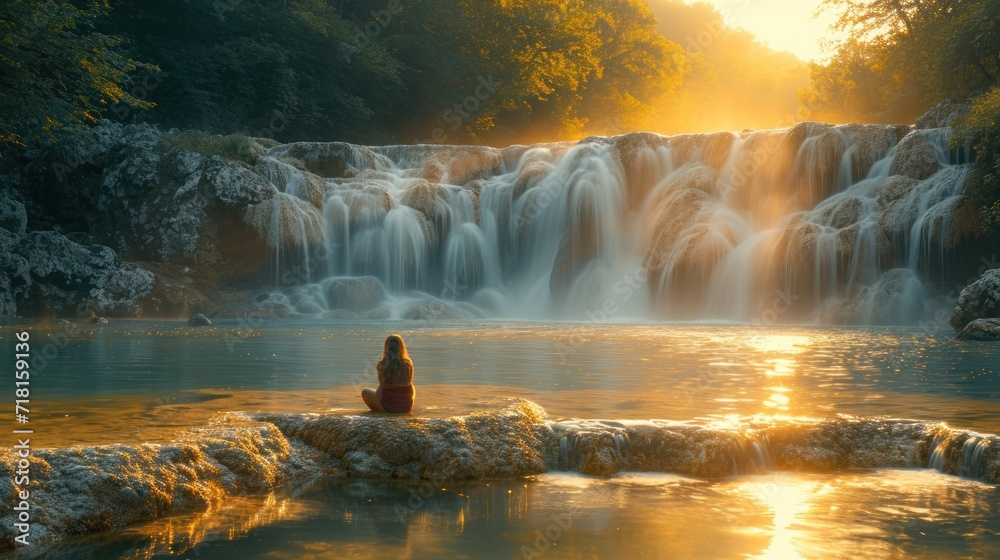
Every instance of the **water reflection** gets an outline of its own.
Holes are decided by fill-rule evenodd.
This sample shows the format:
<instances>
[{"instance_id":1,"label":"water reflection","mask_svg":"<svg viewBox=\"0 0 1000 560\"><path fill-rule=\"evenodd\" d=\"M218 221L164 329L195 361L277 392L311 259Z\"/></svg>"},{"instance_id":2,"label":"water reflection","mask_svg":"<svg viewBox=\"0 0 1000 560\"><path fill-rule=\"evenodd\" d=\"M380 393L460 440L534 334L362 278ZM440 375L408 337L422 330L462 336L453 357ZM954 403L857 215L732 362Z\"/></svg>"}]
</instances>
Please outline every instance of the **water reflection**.
<instances>
[{"instance_id":1,"label":"water reflection","mask_svg":"<svg viewBox=\"0 0 1000 560\"><path fill-rule=\"evenodd\" d=\"M136 322L94 329L74 339L37 376L39 422L52 422L52 428L40 431L40 440L72 423L87 424L115 405L99 399L131 399L129 426L157 421L150 413L193 391L327 394L330 407L357 407L356 389L377 357L386 330L400 330L411 346L420 385L435 387L435 393L421 391L418 406L474 396L522 396L536 401L557 418L707 419L723 415L786 414L796 416L881 415L947 422L959 426L993 432L1000 407L1000 378L995 373L1000 347L982 344L973 351L950 337L909 329L831 328L662 325L598 325L491 323L415 327L406 323L271 323L250 333L225 323L199 332L183 326ZM10 329L0 329L0 349L11 344ZM36 331L41 344L52 329Z\"/></svg>"},{"instance_id":2,"label":"water reflection","mask_svg":"<svg viewBox=\"0 0 1000 560\"><path fill-rule=\"evenodd\" d=\"M997 488L928 471L877 471L838 475L773 475L751 476L711 482L669 475L631 474L604 479L554 473L529 480L469 482L444 485L329 479L313 487L258 499L237 499L212 514L167 519L112 534L78 540L48 552L46 558L138 558L156 560L169 558L318 559L528 558L674 558L839 559L901 557L934 560L943 556L995 558L1000 552L1000 499Z\"/></svg>"},{"instance_id":3,"label":"water reflection","mask_svg":"<svg viewBox=\"0 0 1000 560\"><path fill-rule=\"evenodd\" d=\"M751 557L758 560L794 560L803 558L798 549L795 539L802 530L793 528L801 523L802 517L811 507L810 498L816 490L817 484L778 475L745 483L740 488L741 492L746 493L769 509L773 518L773 531L769 545L761 554Z\"/></svg>"}]
</instances>

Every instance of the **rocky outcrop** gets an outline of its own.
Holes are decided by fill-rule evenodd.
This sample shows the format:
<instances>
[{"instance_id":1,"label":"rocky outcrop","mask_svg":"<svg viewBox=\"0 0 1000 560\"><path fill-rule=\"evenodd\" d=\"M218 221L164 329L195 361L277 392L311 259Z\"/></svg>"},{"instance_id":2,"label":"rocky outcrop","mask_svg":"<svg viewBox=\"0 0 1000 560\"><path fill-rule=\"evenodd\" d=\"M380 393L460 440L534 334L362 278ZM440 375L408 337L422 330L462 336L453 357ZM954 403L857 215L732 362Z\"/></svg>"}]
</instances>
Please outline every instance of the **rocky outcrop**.
<instances>
[{"instance_id":1,"label":"rocky outcrop","mask_svg":"<svg viewBox=\"0 0 1000 560\"><path fill-rule=\"evenodd\" d=\"M927 179L942 169L942 163L936 150L937 138L941 135L939 130L930 130L926 131L916 131L905 136L894 150L895 158L890 169L890 174L906 176L918 180Z\"/></svg>"},{"instance_id":2,"label":"rocky outcrop","mask_svg":"<svg viewBox=\"0 0 1000 560\"><path fill-rule=\"evenodd\" d=\"M933 107L926 113L916 120L916 129L928 129L941 128L950 126L951 120L969 111L967 105L955 103L950 100L944 100Z\"/></svg>"},{"instance_id":3,"label":"rocky outcrop","mask_svg":"<svg viewBox=\"0 0 1000 560\"><path fill-rule=\"evenodd\" d=\"M335 278L324 282L327 303L329 309L343 309L356 312L365 312L377 308L385 299L387 295L379 280L373 277L362 277L358 278Z\"/></svg>"},{"instance_id":4,"label":"rocky outcrop","mask_svg":"<svg viewBox=\"0 0 1000 560\"><path fill-rule=\"evenodd\" d=\"M30 492L32 546L41 549L60 538L121 528L129 524L157 519L165 515L204 511L222 505L230 496L271 490L293 478L314 475L321 471L327 459L297 442L290 442L273 426L238 427L223 426L191 429L177 444L114 445L65 449L32 449L30 485L13 485L16 456L8 451L0 462L0 502L15 505L17 494L22 491ZM9 505L0 515L0 550L13 547L15 513Z\"/></svg>"},{"instance_id":5,"label":"rocky outcrop","mask_svg":"<svg viewBox=\"0 0 1000 560\"><path fill-rule=\"evenodd\" d=\"M212 324L211 320L203 314L199 313L196 313L189 319L187 324L190 326L211 326Z\"/></svg>"},{"instance_id":6,"label":"rocky outcrop","mask_svg":"<svg viewBox=\"0 0 1000 560\"><path fill-rule=\"evenodd\" d=\"M559 309L561 301L575 307L594 293L611 290L614 279L604 274L630 260L644 263L653 277L648 287L659 312L694 316L722 312L719 295L738 280L736 259L763 263L751 288L760 299L781 282L795 289L804 315L836 296L860 312L859 287L871 288L885 271L906 267L948 283L960 272L937 274L943 262L977 243L978 225L963 214L970 206L963 190L973 166L948 149L949 129L912 129L906 126L802 123L788 130L667 136L640 133L572 142L503 148L427 145L366 147L336 142L286 144L235 137L238 149L213 137L161 132L151 127L105 123L61 143L58 151L35 155L13 197L0 195L0 228L16 237L33 230L59 232L76 246L108 246L124 261L140 262L156 275L142 311L184 319L199 311L220 318L256 313L251 302L222 302L219 293L282 293L267 312L286 317L357 314L362 317L385 302L385 289L371 297L365 288L330 288L324 278L371 275L397 296L423 298L440 293L446 280L461 285L466 300L488 285L516 305L521 297L541 299L521 308ZM0 278L0 307L9 315L32 274L11 250L9 239L1 243L8 267ZM479 315L476 308L430 305L407 312L405 300L390 315L429 318ZM123 271L108 281L126 293L131 281ZM733 312L753 315L753 301Z\"/></svg>"},{"instance_id":7,"label":"rocky outcrop","mask_svg":"<svg viewBox=\"0 0 1000 560\"><path fill-rule=\"evenodd\" d=\"M321 177L330 178L352 177L365 170L378 169L389 165L388 159L377 154L371 148L339 142L322 143L316 142L299 142L273 147L268 151L268 155Z\"/></svg>"},{"instance_id":8,"label":"rocky outcrop","mask_svg":"<svg viewBox=\"0 0 1000 560\"><path fill-rule=\"evenodd\" d=\"M182 432L173 444L111 445L65 449L32 449L30 485L16 485L13 475L18 458L10 449L0 454L0 501L16 505L19 491L30 492L32 511L32 543L42 548L63 537L117 529L128 524L218 507L233 495L268 492L285 483L308 483L322 475L359 477L365 479L451 481L525 477L552 471L576 472L594 476L609 476L623 472L658 472L713 479L778 471L836 473L852 469L929 468L994 484L1000 483L1000 437L929 423L881 418L842 417L826 419L742 418L737 425L721 427L699 422L576 419L551 422L542 408L524 399L504 398L500 405L446 418L362 414L230 413L214 418L210 425ZM14 510L0 511L0 552L14 545Z\"/></svg>"},{"instance_id":9,"label":"rocky outcrop","mask_svg":"<svg viewBox=\"0 0 1000 560\"><path fill-rule=\"evenodd\" d=\"M458 320L467 318L462 312L452 306L436 300L427 300L409 306L401 313L401 318L406 320L429 321L441 321Z\"/></svg>"},{"instance_id":10,"label":"rocky outcrop","mask_svg":"<svg viewBox=\"0 0 1000 560\"><path fill-rule=\"evenodd\" d=\"M969 323L956 337L961 340L980 341L1000 341L1000 319L996 318L988 319L977 319Z\"/></svg>"},{"instance_id":11,"label":"rocky outcrop","mask_svg":"<svg viewBox=\"0 0 1000 560\"><path fill-rule=\"evenodd\" d=\"M451 418L391 418L375 416L324 416L300 414L256 414L258 420L273 423L287 436L301 441L335 458L350 477L452 480L527 476L548 471L546 457L555 443L550 429L544 422L546 412L532 402L513 398L510 405L500 410L489 410Z\"/></svg>"},{"instance_id":12,"label":"rocky outcrop","mask_svg":"<svg viewBox=\"0 0 1000 560\"><path fill-rule=\"evenodd\" d=\"M263 239L243 219L245 207L270 201L277 192L267 179L246 163L190 151L169 140L169 136L152 127L141 125L126 126L106 122L86 132L68 138L34 161L23 178L22 190L31 193L32 208L71 230L85 231L100 243L111 247L125 260L163 262L189 265L200 270L200 277L226 280L250 275L263 267L268 255ZM40 221L33 226L39 230L44 224Z\"/></svg>"},{"instance_id":13,"label":"rocky outcrop","mask_svg":"<svg viewBox=\"0 0 1000 560\"><path fill-rule=\"evenodd\" d=\"M451 197L447 189L440 185L423 181L419 181L406 189L402 194L400 200L401 204L411 208L420 213L425 219L428 229L429 238L438 243L444 242L451 230L452 224L452 214L450 204Z\"/></svg>"},{"instance_id":14,"label":"rocky outcrop","mask_svg":"<svg viewBox=\"0 0 1000 560\"><path fill-rule=\"evenodd\" d=\"M12 315L16 312L27 310L43 314L71 315L73 311L81 314L95 311L98 315L133 316L138 314L140 301L152 291L153 274L131 263L122 263L111 248L101 245L81 245L56 232L32 232L20 238L0 234L0 262L3 270L0 274L0 284L5 290L0 302L3 314Z\"/></svg>"},{"instance_id":15,"label":"rocky outcrop","mask_svg":"<svg viewBox=\"0 0 1000 560\"><path fill-rule=\"evenodd\" d=\"M27 223L27 213L24 204L17 200L12 192L5 190L0 190L0 229L7 231L15 236L25 235Z\"/></svg>"},{"instance_id":16,"label":"rocky outcrop","mask_svg":"<svg viewBox=\"0 0 1000 560\"><path fill-rule=\"evenodd\" d=\"M952 327L957 331L962 331L970 323L978 319L986 319L1000 317L1000 269L993 269L985 272L979 279L965 287L960 294L958 303L953 312L950 322Z\"/></svg>"}]
</instances>

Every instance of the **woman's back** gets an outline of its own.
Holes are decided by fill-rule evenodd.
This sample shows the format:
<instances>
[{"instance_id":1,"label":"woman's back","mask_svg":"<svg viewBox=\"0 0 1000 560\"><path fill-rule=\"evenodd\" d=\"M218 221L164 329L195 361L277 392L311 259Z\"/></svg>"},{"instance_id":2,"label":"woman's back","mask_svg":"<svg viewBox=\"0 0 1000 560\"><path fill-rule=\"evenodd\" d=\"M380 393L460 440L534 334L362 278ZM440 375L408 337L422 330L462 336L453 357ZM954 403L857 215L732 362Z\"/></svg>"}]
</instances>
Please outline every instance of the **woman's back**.
<instances>
[{"instance_id":1,"label":"woman's back","mask_svg":"<svg viewBox=\"0 0 1000 560\"><path fill-rule=\"evenodd\" d=\"M407 413L411 411L415 396L415 390L413 386L414 368L406 350L405 344L400 336L393 334L386 339L383 349L383 355L376 366L379 384L377 390L372 394L366 396L367 388L362 392L362 396L372 409L382 411L396 413Z\"/></svg>"}]
</instances>

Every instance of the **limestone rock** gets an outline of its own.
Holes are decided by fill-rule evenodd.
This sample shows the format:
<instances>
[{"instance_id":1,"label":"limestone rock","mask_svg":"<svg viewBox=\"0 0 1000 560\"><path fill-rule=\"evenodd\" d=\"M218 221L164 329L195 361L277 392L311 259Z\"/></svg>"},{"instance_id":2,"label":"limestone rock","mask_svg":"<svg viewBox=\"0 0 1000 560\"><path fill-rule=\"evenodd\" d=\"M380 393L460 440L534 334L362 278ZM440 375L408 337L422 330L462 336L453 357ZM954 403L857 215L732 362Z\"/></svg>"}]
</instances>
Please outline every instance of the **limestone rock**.
<instances>
[{"instance_id":1,"label":"limestone rock","mask_svg":"<svg viewBox=\"0 0 1000 560\"><path fill-rule=\"evenodd\" d=\"M190 326L211 326L212 324L211 320L202 313L196 313L188 320L187 324Z\"/></svg>"},{"instance_id":2,"label":"limestone rock","mask_svg":"<svg viewBox=\"0 0 1000 560\"><path fill-rule=\"evenodd\" d=\"M385 307L380 307L369 312L365 317L366 319L373 320L384 320L388 319L392 316L392 312L389 308Z\"/></svg>"},{"instance_id":3,"label":"limestone rock","mask_svg":"<svg viewBox=\"0 0 1000 560\"><path fill-rule=\"evenodd\" d=\"M890 175L902 175L918 180L925 180L941 170L943 166L935 146L940 143L941 134L937 130L921 131L914 132L904 137L894 150L894 160L890 169Z\"/></svg>"},{"instance_id":4,"label":"limestone rock","mask_svg":"<svg viewBox=\"0 0 1000 560\"><path fill-rule=\"evenodd\" d=\"M977 319L968 324L956 337L961 340L986 341L1000 341L1000 319L994 318L989 319Z\"/></svg>"},{"instance_id":5,"label":"limestone rock","mask_svg":"<svg viewBox=\"0 0 1000 560\"><path fill-rule=\"evenodd\" d=\"M328 280L324 283L327 301L329 309L342 309L357 312L363 312L375 309L386 299L386 292L377 278L371 277L362 277L358 278L337 278Z\"/></svg>"},{"instance_id":6,"label":"limestone rock","mask_svg":"<svg viewBox=\"0 0 1000 560\"><path fill-rule=\"evenodd\" d=\"M401 317L406 320L441 321L459 320L465 318L461 312L451 306L436 300L428 300L408 306L403 312Z\"/></svg>"},{"instance_id":7,"label":"limestone rock","mask_svg":"<svg viewBox=\"0 0 1000 560\"><path fill-rule=\"evenodd\" d=\"M962 331L970 323L978 319L986 319L1000 317L1000 269L992 269L985 272L979 279L965 287L960 294L958 303L953 312L950 323L956 331Z\"/></svg>"},{"instance_id":8,"label":"limestone rock","mask_svg":"<svg viewBox=\"0 0 1000 560\"><path fill-rule=\"evenodd\" d=\"M43 548L64 537L120 528L130 524L157 519L167 514L193 513L221 506L229 496L270 491L290 478L322 470L323 458L299 443L291 443L273 426L219 427L193 428L177 443L168 444L112 445L63 449L32 449L31 486L22 488L12 484L16 456L8 451L0 460L0 474L7 483L0 485L0 498L6 504L14 504L16 492L30 490L32 508L45 514L32 517L32 546ZM13 510L8 506L0 515L0 548L13 545Z\"/></svg>"},{"instance_id":9,"label":"limestone rock","mask_svg":"<svg viewBox=\"0 0 1000 560\"><path fill-rule=\"evenodd\" d=\"M892 175L881 182L876 188L875 195L878 208L883 211L890 207L896 202L904 198L914 187L918 182L913 178L900 175Z\"/></svg>"},{"instance_id":10,"label":"limestone rock","mask_svg":"<svg viewBox=\"0 0 1000 560\"><path fill-rule=\"evenodd\" d=\"M550 429L544 424L545 412L535 404L521 399L511 399L510 405L500 410L488 410L451 418L406 418L375 416L322 416L299 414L256 414L258 420L273 423L288 437L297 439L337 459L349 475L358 477L451 480L528 476L548 471L546 456L555 442Z\"/></svg>"},{"instance_id":11,"label":"limestone rock","mask_svg":"<svg viewBox=\"0 0 1000 560\"><path fill-rule=\"evenodd\" d=\"M15 252L20 257L7 256L12 262L16 280L20 280L20 297L37 302L46 302L50 309L57 312L63 312L74 307L85 306L116 315L133 315L138 312L139 301L150 293L153 285L153 274L132 264L120 262L117 255L108 247L100 245L80 245L55 232L31 232L18 242Z\"/></svg>"},{"instance_id":12,"label":"limestone rock","mask_svg":"<svg viewBox=\"0 0 1000 560\"><path fill-rule=\"evenodd\" d=\"M388 163L388 159L378 155L372 150L366 147L339 142L322 143L318 142L300 142L277 146L268 150L268 155L280 160L292 162L300 162L304 170L323 178L337 178L353 176L364 170L371 169L378 169L380 162Z\"/></svg>"},{"instance_id":13,"label":"limestone rock","mask_svg":"<svg viewBox=\"0 0 1000 560\"><path fill-rule=\"evenodd\" d=\"M24 235L26 231L27 221L27 213L24 205L13 197L13 193L4 190L0 190L0 229L5 229L15 236Z\"/></svg>"},{"instance_id":14,"label":"limestone rock","mask_svg":"<svg viewBox=\"0 0 1000 560\"><path fill-rule=\"evenodd\" d=\"M968 106L963 104L954 103L950 99L942 101L933 107L916 120L916 129L930 129L941 128L950 126L951 120L960 115L968 111Z\"/></svg>"}]
</instances>

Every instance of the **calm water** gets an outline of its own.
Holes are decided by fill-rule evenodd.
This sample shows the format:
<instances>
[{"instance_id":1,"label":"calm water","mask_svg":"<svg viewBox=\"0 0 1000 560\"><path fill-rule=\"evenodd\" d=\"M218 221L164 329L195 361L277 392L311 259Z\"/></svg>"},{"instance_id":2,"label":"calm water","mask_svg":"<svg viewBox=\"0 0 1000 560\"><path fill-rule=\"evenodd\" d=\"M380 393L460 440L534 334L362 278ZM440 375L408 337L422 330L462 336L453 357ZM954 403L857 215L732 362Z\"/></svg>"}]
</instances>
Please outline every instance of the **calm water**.
<instances>
[{"instance_id":1,"label":"calm water","mask_svg":"<svg viewBox=\"0 0 1000 560\"><path fill-rule=\"evenodd\" d=\"M918 329L476 323L413 327L413 323L273 323L250 332L235 322L200 330L168 323L118 322L61 339L64 328L34 327L33 342L40 357L32 376L33 424L41 446L163 440L182 427L205 423L214 412L226 410L361 411L358 390L375 384L373 368L386 333L401 332L416 364L417 416L466 413L499 396L522 396L540 404L554 418L660 419L711 419L762 414L792 416L879 415L937 421L989 433L1000 433L1000 344L955 342L949 333L930 334ZM92 537L51 551L51 557L82 558L159 557L256 558L523 558L537 552L547 558L707 558L1000 557L1000 492L995 486L921 470L890 470L823 475L777 474L708 481L661 475L624 474L607 480L555 473L528 480L465 483L434 489L396 483L333 480L308 488L288 488L270 496L235 499L224 511L167 519L114 534ZM0 331L5 351L12 353L10 328Z\"/></svg>"}]
</instances>

